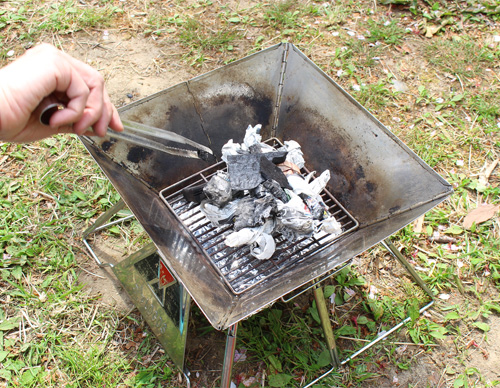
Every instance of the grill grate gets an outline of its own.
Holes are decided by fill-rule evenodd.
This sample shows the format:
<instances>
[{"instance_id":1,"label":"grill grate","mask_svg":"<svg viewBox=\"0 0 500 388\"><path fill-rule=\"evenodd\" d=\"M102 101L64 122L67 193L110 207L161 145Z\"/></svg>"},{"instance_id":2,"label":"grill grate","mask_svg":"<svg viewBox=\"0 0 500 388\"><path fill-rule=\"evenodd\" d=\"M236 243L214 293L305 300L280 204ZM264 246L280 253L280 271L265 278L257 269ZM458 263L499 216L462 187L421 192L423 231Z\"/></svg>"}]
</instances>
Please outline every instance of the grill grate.
<instances>
[{"instance_id":1,"label":"grill grate","mask_svg":"<svg viewBox=\"0 0 500 388\"><path fill-rule=\"evenodd\" d=\"M329 211L343 227L340 235L334 236L321 232L309 237L300 238L291 243L279 234L272 234L276 242L276 250L271 258L267 260L260 260L252 256L248 246L244 246L235 248L226 246L224 242L225 237L233 231L232 225L216 227L207 219L200 209L199 205L185 200L181 192L185 188L202 184L209 181L212 176L219 170L228 171L224 162L219 162L193 175L162 190L159 195L165 203L169 207L198 243L231 290L237 295L255 286L269 277L292 265L296 265L329 246L342 236L358 228L358 223L334 197L329 191L323 190L321 196ZM302 172L305 176L309 172L305 167Z\"/></svg>"}]
</instances>

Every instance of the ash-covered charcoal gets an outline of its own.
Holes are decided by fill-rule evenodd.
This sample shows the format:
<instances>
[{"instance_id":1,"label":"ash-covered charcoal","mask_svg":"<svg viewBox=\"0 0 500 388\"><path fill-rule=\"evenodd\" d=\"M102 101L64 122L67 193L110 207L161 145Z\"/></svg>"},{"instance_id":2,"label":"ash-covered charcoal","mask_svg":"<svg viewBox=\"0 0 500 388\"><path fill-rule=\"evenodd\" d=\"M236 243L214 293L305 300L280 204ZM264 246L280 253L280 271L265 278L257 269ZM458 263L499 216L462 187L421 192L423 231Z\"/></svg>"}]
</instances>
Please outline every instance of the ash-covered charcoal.
<instances>
[{"instance_id":1,"label":"ash-covered charcoal","mask_svg":"<svg viewBox=\"0 0 500 388\"><path fill-rule=\"evenodd\" d=\"M230 182L233 190L249 190L256 187L264 180L261 175L260 170L260 154L241 154L237 155L227 155L227 163Z\"/></svg>"},{"instance_id":2,"label":"ash-covered charcoal","mask_svg":"<svg viewBox=\"0 0 500 388\"><path fill-rule=\"evenodd\" d=\"M320 220L329 217L328 208L322 199L319 195L312 196L308 196L304 194L300 194L300 196L310 211L313 219Z\"/></svg>"},{"instance_id":3,"label":"ash-covered charcoal","mask_svg":"<svg viewBox=\"0 0 500 388\"><path fill-rule=\"evenodd\" d=\"M207 200L201 202L200 209L204 214L215 226L219 226L222 224L228 224L233 222L238 206L240 199L236 199L221 207L211 203Z\"/></svg>"},{"instance_id":4,"label":"ash-covered charcoal","mask_svg":"<svg viewBox=\"0 0 500 388\"><path fill-rule=\"evenodd\" d=\"M249 246L251 255L262 260L270 258L276 249L274 237L279 233L292 243L299 238L325 233L336 235L342 232L342 225L328 212L328 208L320 195L330 178L330 173L327 169L318 178L314 179L314 172L305 177L300 173L304 165L304 158L299 144L293 140L284 142L284 146L276 149L265 143L261 143L260 125L247 127L243 143L239 144L230 140L222 147L222 158L227 164L227 173L219 172L212 178L202 192L208 197L200 203L200 209L215 226L228 223L233 224L233 232L226 236L225 243L229 247Z\"/></svg>"},{"instance_id":5,"label":"ash-covered charcoal","mask_svg":"<svg viewBox=\"0 0 500 388\"><path fill-rule=\"evenodd\" d=\"M288 234L284 233L288 239L291 235L294 239L297 235L310 236L315 230L315 221L310 211L299 196L292 192L290 192L291 199L286 204L278 202L278 212L276 220L278 228L282 234L284 229L288 229L292 231L292 234Z\"/></svg>"},{"instance_id":6,"label":"ash-covered charcoal","mask_svg":"<svg viewBox=\"0 0 500 388\"><path fill-rule=\"evenodd\" d=\"M227 173L220 171L218 171L210 180L203 189L204 193L208 199L210 201L218 206L223 206L231 200L232 196L232 186L229 180L229 177Z\"/></svg>"},{"instance_id":7,"label":"ash-covered charcoal","mask_svg":"<svg viewBox=\"0 0 500 388\"><path fill-rule=\"evenodd\" d=\"M270 161L274 164L277 165L285 162L287 154L288 154L286 150L283 150L279 151L263 152L262 155L264 156Z\"/></svg>"},{"instance_id":8,"label":"ash-covered charcoal","mask_svg":"<svg viewBox=\"0 0 500 388\"><path fill-rule=\"evenodd\" d=\"M321 222L321 230L326 233L330 234L334 236L338 235L342 233L342 225L332 216L331 216Z\"/></svg>"},{"instance_id":9,"label":"ash-covered charcoal","mask_svg":"<svg viewBox=\"0 0 500 388\"><path fill-rule=\"evenodd\" d=\"M276 244L274 239L271 234L274 229L274 221L270 218L262 226L255 228L245 228L230 234L225 238L225 245L232 247L237 247L245 245L249 245L251 254L255 257L261 260L269 259L273 254L276 248Z\"/></svg>"},{"instance_id":10,"label":"ash-covered charcoal","mask_svg":"<svg viewBox=\"0 0 500 388\"><path fill-rule=\"evenodd\" d=\"M271 258L276 249L276 244L274 238L269 234L264 233L258 237L255 242L251 245L250 250L251 254L255 257L260 260L265 260Z\"/></svg>"},{"instance_id":11,"label":"ash-covered charcoal","mask_svg":"<svg viewBox=\"0 0 500 388\"><path fill-rule=\"evenodd\" d=\"M286 158L286 162L287 161L294 164L300 168L298 169L302 169L305 165L305 163L303 155L300 144L293 140L289 140L291 141L285 141L284 143L285 149L286 149L288 153Z\"/></svg>"},{"instance_id":12,"label":"ash-covered charcoal","mask_svg":"<svg viewBox=\"0 0 500 388\"><path fill-rule=\"evenodd\" d=\"M289 198L284 190L280 185L279 183L273 180L267 180L263 182L261 186L262 186L270 192L274 197L285 203L289 202Z\"/></svg>"},{"instance_id":13,"label":"ash-covered charcoal","mask_svg":"<svg viewBox=\"0 0 500 388\"><path fill-rule=\"evenodd\" d=\"M267 219L271 218L277 211L277 203L274 197L269 194L267 194L260 198L247 197L240 200L238 203L234 221L234 229L238 231L244 228L250 228L264 225Z\"/></svg>"}]
</instances>

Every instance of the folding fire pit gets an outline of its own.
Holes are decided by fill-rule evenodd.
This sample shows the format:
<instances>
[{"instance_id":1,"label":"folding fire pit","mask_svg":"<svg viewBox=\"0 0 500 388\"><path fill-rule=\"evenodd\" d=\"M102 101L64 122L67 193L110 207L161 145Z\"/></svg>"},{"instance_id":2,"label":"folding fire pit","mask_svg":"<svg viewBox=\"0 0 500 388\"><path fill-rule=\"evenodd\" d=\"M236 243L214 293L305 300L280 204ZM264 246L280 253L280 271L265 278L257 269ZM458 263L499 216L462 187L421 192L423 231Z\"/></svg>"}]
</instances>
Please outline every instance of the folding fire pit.
<instances>
[{"instance_id":1,"label":"folding fire pit","mask_svg":"<svg viewBox=\"0 0 500 388\"><path fill-rule=\"evenodd\" d=\"M148 149L120 140L81 138L84 144L122 197L122 201L103 215L84 235L84 240L99 264L104 266L85 239L99 229L126 204L151 238L152 244L112 267L114 272L174 361L184 372L184 355L190 298L194 300L212 325L218 330L229 329L222 386L229 386L237 323L293 291L340 268L352 258L388 237L445 199L452 191L451 186L419 158L347 93L291 44L280 44L130 104L119 111L122 118L175 132L211 148L220 159L221 148L230 139L241 143L247 125L262 124L262 140L277 141L296 140L302 147L307 169L321 172L329 168L332 177L321 197L342 225L342 234L336 237L304 238L292 245L276 236L277 249L271 259L263 261L252 258L246 248L227 248L222 241L228 229L213 227L195 205L187 202L180 193L181 189L205 182L218 170L226 168L223 161L212 165L200 160L182 158ZM329 321L323 322L326 337L332 337ZM425 286L411 268L406 266L421 286ZM393 246L388 246L393 253L400 256Z\"/></svg>"}]
</instances>

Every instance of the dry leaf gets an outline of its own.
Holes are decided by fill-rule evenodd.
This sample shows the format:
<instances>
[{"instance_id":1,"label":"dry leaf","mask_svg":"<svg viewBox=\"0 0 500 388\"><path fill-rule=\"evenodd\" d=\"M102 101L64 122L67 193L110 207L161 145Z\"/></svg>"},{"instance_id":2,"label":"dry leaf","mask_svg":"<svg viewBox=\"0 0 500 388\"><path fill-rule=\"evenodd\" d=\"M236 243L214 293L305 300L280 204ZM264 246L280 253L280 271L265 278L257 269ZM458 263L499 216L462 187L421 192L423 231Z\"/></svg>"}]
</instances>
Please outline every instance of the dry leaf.
<instances>
[{"instance_id":1,"label":"dry leaf","mask_svg":"<svg viewBox=\"0 0 500 388\"><path fill-rule=\"evenodd\" d=\"M425 37L430 38L432 38L441 28L441 26L437 26L432 24L427 24L425 31Z\"/></svg>"},{"instance_id":2,"label":"dry leaf","mask_svg":"<svg viewBox=\"0 0 500 388\"><path fill-rule=\"evenodd\" d=\"M423 229L424 219L425 215L422 215L422 216L418 218L414 221L413 226L414 233L421 234Z\"/></svg>"},{"instance_id":3,"label":"dry leaf","mask_svg":"<svg viewBox=\"0 0 500 388\"><path fill-rule=\"evenodd\" d=\"M489 186L489 179L493 171L496 167L497 165L500 161L498 158L490 164L488 165L486 162L485 166L479 176L479 182L484 186Z\"/></svg>"},{"instance_id":4,"label":"dry leaf","mask_svg":"<svg viewBox=\"0 0 500 388\"><path fill-rule=\"evenodd\" d=\"M488 220L492 218L500 208L500 205L486 204L480 206L469 213L465 218L463 222L464 228L469 229L474 223L479 224Z\"/></svg>"}]
</instances>

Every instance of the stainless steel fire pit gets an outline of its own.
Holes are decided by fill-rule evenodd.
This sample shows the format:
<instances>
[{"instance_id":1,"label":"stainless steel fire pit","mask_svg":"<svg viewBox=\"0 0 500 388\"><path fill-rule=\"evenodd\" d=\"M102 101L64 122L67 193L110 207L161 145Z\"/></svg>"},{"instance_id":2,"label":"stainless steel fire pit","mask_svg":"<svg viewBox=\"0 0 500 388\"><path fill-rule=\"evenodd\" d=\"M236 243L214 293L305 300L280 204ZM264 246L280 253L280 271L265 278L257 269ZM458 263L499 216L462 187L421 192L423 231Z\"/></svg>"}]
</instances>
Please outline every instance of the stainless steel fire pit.
<instances>
[{"instance_id":1,"label":"stainless steel fire pit","mask_svg":"<svg viewBox=\"0 0 500 388\"><path fill-rule=\"evenodd\" d=\"M123 118L178 133L211 148L219 158L222 145L230 139L240 142L248 125L262 124L262 139L295 140L301 144L307 168L317 171L330 170L332 177L323 196L333 212L338 214L343 226L343 234L334 240L325 235L324 240L306 239L290 247L281 246L270 261L254 262L244 249L233 251L221 245L221 237L227 231L209 226L193 206L183 201L178 194L180 189L204 180L217 170L225 168L223 164L209 165L202 161L179 158L109 138L99 139L82 138L83 142L152 240L160 262L188 293L198 305L215 329L227 329L283 296L337 268L358 254L383 240L435 206L452 193L452 187L419 158L347 93L291 44L280 44L135 102L121 109L120 113ZM237 267L232 266L235 260L242 261ZM84 234L95 231L98 224Z\"/></svg>"}]
</instances>

